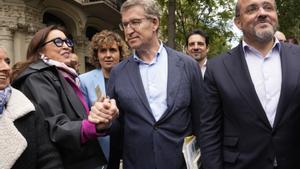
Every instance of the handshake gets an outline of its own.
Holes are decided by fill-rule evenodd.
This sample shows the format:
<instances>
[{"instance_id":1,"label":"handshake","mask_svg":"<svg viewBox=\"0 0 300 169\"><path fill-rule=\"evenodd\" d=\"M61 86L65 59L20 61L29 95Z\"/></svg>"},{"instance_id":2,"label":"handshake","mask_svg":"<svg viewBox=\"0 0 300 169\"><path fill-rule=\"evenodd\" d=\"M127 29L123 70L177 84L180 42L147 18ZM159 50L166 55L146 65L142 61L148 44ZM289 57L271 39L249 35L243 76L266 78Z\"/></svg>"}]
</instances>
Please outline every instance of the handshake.
<instances>
[{"instance_id":1,"label":"handshake","mask_svg":"<svg viewBox=\"0 0 300 169\"><path fill-rule=\"evenodd\" d=\"M97 131L105 130L109 128L111 125L113 120L117 118L119 115L119 110L116 105L116 101L113 99L111 99L108 97L101 96L94 104L91 108L90 115L89 113L88 120L91 122L96 124L96 127Z\"/></svg>"}]
</instances>

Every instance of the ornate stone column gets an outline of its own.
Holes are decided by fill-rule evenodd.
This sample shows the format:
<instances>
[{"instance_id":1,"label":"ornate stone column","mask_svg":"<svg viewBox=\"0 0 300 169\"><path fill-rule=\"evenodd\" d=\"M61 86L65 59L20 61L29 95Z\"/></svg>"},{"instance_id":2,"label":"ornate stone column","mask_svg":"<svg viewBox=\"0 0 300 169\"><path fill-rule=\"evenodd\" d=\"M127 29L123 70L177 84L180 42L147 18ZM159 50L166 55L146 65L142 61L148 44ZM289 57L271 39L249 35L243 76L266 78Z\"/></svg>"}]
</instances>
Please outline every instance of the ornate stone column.
<instances>
[{"instance_id":1,"label":"ornate stone column","mask_svg":"<svg viewBox=\"0 0 300 169\"><path fill-rule=\"evenodd\" d=\"M13 33L13 47L15 58L14 63L21 61L25 61L26 59L26 55L28 47L29 44L34 34L38 29L38 27L36 26L32 26L32 24L30 23L17 23L17 28L10 31L14 32Z\"/></svg>"},{"instance_id":2,"label":"ornate stone column","mask_svg":"<svg viewBox=\"0 0 300 169\"><path fill-rule=\"evenodd\" d=\"M0 46L4 48L6 50L8 55L11 60L11 63L15 63L14 51L13 46L13 34L9 28L10 27L2 25L1 27L0 25Z\"/></svg>"},{"instance_id":3,"label":"ornate stone column","mask_svg":"<svg viewBox=\"0 0 300 169\"><path fill-rule=\"evenodd\" d=\"M24 46L26 50L27 53L28 46L32 39L35 33L45 25L40 24L38 25L34 25L29 23L27 27L26 33L24 34L26 34L25 37L25 41Z\"/></svg>"},{"instance_id":4,"label":"ornate stone column","mask_svg":"<svg viewBox=\"0 0 300 169\"><path fill-rule=\"evenodd\" d=\"M24 61L26 56L27 48L32 36L37 30L43 26L42 21L41 11L40 7L32 7L28 5L21 1L17 1L13 2L9 1L0 2L0 12L5 15L0 16L0 46L2 46L6 49L8 54L11 59L12 65L18 61Z\"/></svg>"},{"instance_id":5,"label":"ornate stone column","mask_svg":"<svg viewBox=\"0 0 300 169\"><path fill-rule=\"evenodd\" d=\"M85 56L86 56L90 55L88 54L89 44L89 40L84 36L76 36L75 38L74 36L75 49L75 53L79 56L79 60L81 64L80 68L80 72L83 73L85 72Z\"/></svg>"}]
</instances>

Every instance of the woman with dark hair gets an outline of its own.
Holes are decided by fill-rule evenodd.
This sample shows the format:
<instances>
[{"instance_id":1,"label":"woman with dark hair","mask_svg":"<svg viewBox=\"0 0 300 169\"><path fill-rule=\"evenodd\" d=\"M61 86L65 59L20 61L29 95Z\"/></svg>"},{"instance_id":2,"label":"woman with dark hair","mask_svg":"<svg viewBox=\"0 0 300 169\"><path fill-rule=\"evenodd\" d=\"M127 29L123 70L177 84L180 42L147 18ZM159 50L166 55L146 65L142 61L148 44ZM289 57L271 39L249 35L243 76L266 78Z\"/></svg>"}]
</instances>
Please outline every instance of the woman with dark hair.
<instances>
[{"instance_id":1,"label":"woman with dark hair","mask_svg":"<svg viewBox=\"0 0 300 169\"><path fill-rule=\"evenodd\" d=\"M0 47L0 150L0 169L7 169L62 169L62 163L58 152L54 146L51 143L49 139L48 133L45 129L44 122L42 119L42 114L36 111L34 106L26 96L16 89L10 86L10 75L11 69L9 66L9 59L4 49Z\"/></svg>"},{"instance_id":2,"label":"woman with dark hair","mask_svg":"<svg viewBox=\"0 0 300 169\"><path fill-rule=\"evenodd\" d=\"M107 134L101 131L107 127L116 114L107 116L107 118L100 121L93 120L93 114L99 107L94 106L91 113L79 88L79 83L76 71L65 64L70 61L70 55L73 45L72 40L68 39L63 29L56 26L49 26L38 31L34 36L28 47L27 57L28 61L20 64L14 74L13 86L21 90L35 105L37 109L45 114L45 120L49 126L50 138L60 152L63 162L65 168L70 169L92 169L99 168L107 162L96 139L99 136ZM111 106L112 110L117 107Z\"/></svg>"}]
</instances>

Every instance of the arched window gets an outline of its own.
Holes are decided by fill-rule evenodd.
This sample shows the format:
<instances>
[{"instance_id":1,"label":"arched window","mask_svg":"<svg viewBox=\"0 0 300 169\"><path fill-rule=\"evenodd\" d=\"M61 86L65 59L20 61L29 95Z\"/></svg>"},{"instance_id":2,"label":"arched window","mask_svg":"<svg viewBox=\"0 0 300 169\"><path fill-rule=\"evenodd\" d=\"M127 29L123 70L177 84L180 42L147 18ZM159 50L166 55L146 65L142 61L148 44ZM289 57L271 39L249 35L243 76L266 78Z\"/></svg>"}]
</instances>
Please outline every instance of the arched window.
<instances>
[{"instance_id":1,"label":"arched window","mask_svg":"<svg viewBox=\"0 0 300 169\"><path fill-rule=\"evenodd\" d=\"M95 33L96 34L98 32L100 32L100 30L98 30L98 29L94 27L88 26L86 29L86 36L89 40L90 42L91 40Z\"/></svg>"},{"instance_id":2,"label":"arched window","mask_svg":"<svg viewBox=\"0 0 300 169\"><path fill-rule=\"evenodd\" d=\"M64 22L58 17L48 12L45 12L43 16L43 22L46 26L53 25L58 25L64 27L66 26Z\"/></svg>"}]
</instances>

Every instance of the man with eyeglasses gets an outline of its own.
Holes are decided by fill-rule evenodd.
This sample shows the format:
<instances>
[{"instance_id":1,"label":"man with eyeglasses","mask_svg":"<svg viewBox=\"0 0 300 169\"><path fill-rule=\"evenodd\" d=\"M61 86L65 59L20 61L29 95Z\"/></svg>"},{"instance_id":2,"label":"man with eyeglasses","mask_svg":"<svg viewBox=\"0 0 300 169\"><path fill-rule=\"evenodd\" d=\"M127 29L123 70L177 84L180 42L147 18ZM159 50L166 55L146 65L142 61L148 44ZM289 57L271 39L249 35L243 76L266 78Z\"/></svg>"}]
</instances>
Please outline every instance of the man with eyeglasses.
<instances>
[{"instance_id":1,"label":"man with eyeglasses","mask_svg":"<svg viewBox=\"0 0 300 169\"><path fill-rule=\"evenodd\" d=\"M236 15L234 21L237 26L243 33L243 38L241 42L238 46L218 57L211 59L208 63L204 79L206 86L206 93L208 110L201 114L200 133L200 146L202 157L203 168L208 169L296 169L300 168L300 92L300 47L279 42L274 36L278 26L278 19L275 0L238 0L236 7Z\"/></svg>"},{"instance_id":2,"label":"man with eyeglasses","mask_svg":"<svg viewBox=\"0 0 300 169\"><path fill-rule=\"evenodd\" d=\"M124 33L126 41L133 50L133 55L120 63L112 69L110 76L108 91L109 96L115 99L120 110L120 116L111 126L120 125L122 129L121 134L123 137L122 141L123 149L123 166L127 169L185 169L186 166L182 152L183 141L185 137L194 134L199 140L199 116L205 105L203 93L203 84L200 67L194 59L184 54L174 50L164 45L158 38L158 30L160 22L160 17L158 3L154 0L127 0L121 7L122 24L120 25Z\"/></svg>"}]
</instances>

